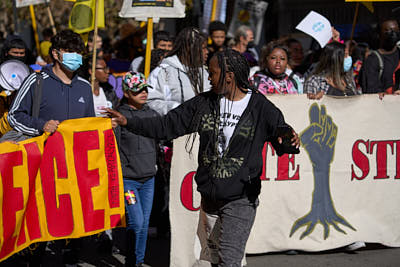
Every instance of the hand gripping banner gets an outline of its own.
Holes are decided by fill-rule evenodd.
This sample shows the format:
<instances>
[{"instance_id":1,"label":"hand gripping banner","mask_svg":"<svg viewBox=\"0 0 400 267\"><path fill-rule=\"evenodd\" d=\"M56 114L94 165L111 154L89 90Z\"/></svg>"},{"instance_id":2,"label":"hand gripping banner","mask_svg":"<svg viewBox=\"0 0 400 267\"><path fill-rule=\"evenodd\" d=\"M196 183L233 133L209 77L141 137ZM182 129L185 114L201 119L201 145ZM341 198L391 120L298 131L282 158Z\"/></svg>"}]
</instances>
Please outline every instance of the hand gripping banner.
<instances>
[{"instance_id":1,"label":"hand gripping banner","mask_svg":"<svg viewBox=\"0 0 400 267\"><path fill-rule=\"evenodd\" d=\"M91 235L115 227L125 225L122 175L117 144L111 126L110 119L102 118L84 118L65 121L60 124L57 131L51 135L46 134L14 144L8 142L0 144L0 174L1 178L0 189L0 261L5 259L35 242L69 238L75 238Z\"/></svg>"}]
</instances>

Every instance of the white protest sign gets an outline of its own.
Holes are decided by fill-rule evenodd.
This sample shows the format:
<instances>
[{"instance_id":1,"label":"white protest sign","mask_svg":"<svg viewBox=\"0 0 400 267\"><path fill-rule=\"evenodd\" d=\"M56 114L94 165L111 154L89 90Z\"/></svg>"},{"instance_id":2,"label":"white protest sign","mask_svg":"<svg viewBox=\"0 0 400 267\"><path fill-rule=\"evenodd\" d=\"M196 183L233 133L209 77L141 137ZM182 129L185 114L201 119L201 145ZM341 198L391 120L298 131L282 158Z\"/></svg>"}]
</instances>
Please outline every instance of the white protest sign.
<instances>
[{"instance_id":1,"label":"white protest sign","mask_svg":"<svg viewBox=\"0 0 400 267\"><path fill-rule=\"evenodd\" d=\"M324 17L318 13L311 11L295 28L311 36L316 40L318 41L322 48L329 42L332 37L332 33L331 26L330 22Z\"/></svg>"},{"instance_id":2,"label":"white protest sign","mask_svg":"<svg viewBox=\"0 0 400 267\"><path fill-rule=\"evenodd\" d=\"M138 20L144 20L147 18L178 18L185 17L185 0L124 0L119 16L129 18L135 18Z\"/></svg>"},{"instance_id":3,"label":"white protest sign","mask_svg":"<svg viewBox=\"0 0 400 267\"><path fill-rule=\"evenodd\" d=\"M18 8L27 6L32 5L34 5L41 4L46 2L50 2L50 0L20 0L16 0L16 7Z\"/></svg>"}]
</instances>

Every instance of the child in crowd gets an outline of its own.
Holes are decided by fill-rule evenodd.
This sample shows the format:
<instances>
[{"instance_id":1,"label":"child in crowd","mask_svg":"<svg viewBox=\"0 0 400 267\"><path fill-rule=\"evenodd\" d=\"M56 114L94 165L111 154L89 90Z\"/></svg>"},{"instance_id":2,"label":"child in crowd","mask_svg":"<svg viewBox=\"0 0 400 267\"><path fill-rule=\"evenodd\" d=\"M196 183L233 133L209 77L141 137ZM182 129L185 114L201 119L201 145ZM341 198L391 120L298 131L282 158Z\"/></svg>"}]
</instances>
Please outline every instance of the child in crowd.
<instances>
[{"instance_id":1,"label":"child in crowd","mask_svg":"<svg viewBox=\"0 0 400 267\"><path fill-rule=\"evenodd\" d=\"M137 135L130 131L125 127L121 127L120 132L116 132L118 141L123 174L125 204L127 217L127 239L126 266L142 266L145 254L149 221L153 202L154 188L154 177L156 173L156 148L154 139ZM123 78L123 86L124 96L118 111L126 117L131 118L135 117L144 118L156 117L157 113L146 105L148 94L148 85L143 74L134 72L128 72Z\"/></svg>"}]
</instances>

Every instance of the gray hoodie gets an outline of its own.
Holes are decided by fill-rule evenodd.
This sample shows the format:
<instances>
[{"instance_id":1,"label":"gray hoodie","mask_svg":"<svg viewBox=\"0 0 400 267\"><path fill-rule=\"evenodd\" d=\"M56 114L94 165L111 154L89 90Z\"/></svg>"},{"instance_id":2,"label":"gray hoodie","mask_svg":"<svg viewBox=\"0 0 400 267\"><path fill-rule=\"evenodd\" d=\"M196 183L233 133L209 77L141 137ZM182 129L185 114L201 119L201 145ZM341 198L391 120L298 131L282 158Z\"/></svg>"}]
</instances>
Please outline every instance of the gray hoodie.
<instances>
[{"instance_id":1,"label":"gray hoodie","mask_svg":"<svg viewBox=\"0 0 400 267\"><path fill-rule=\"evenodd\" d=\"M195 96L195 92L186 73L186 68L180 61L176 55L165 58L158 67L153 70L150 75L148 81L153 88L149 88L148 105L153 109L157 111L160 115L164 115L182 103L194 97ZM203 92L208 91L212 88L208 79L208 71L203 67Z\"/></svg>"}]
</instances>

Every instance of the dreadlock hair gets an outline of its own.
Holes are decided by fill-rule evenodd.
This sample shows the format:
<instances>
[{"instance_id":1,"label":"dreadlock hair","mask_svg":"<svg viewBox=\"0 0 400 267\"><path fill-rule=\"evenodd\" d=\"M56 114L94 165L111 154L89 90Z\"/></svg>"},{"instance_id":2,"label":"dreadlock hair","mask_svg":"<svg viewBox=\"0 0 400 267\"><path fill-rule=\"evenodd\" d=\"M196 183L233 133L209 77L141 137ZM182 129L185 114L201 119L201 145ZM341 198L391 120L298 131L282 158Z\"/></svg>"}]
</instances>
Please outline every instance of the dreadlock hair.
<instances>
[{"instance_id":1,"label":"dreadlock hair","mask_svg":"<svg viewBox=\"0 0 400 267\"><path fill-rule=\"evenodd\" d=\"M218 52L213 56L217 58L219 67L221 68L221 74L219 79L218 86L224 86L226 74L226 72L233 72L235 80L236 85L241 89L239 90L246 91L243 89L248 89L255 90L251 85L249 81L249 76L250 68L246 59L242 54L237 51L230 48L228 48L223 51Z\"/></svg>"},{"instance_id":2,"label":"dreadlock hair","mask_svg":"<svg viewBox=\"0 0 400 267\"><path fill-rule=\"evenodd\" d=\"M231 72L234 74L235 84L241 91L246 92L246 89L251 89L255 94L258 91L250 84L249 80L249 76L250 68L246 59L246 58L237 51L227 48L226 50L217 52L213 57L217 58L219 67L221 68L220 77L218 83L218 87L221 88L225 85L226 72ZM193 131L199 129L201 121L201 117L203 114L205 107L200 106L197 111L192 120L190 127ZM192 134L187 137L185 148L190 155L197 135ZM206 149L211 145L211 141L218 139L218 133L213 132L214 136L209 139L209 143L207 144ZM216 121L220 119L216 116L220 113L218 112L213 112L214 121L216 126L217 125ZM222 96L221 94L217 99L217 107L219 105L220 100Z\"/></svg>"},{"instance_id":3,"label":"dreadlock hair","mask_svg":"<svg viewBox=\"0 0 400 267\"><path fill-rule=\"evenodd\" d=\"M187 27L180 32L176 38L172 51L169 52L167 56L168 57L176 55L184 67L187 74L191 83L193 89L196 95L204 91L203 82L203 52L202 45L206 42L206 38L202 35L198 29L191 27Z\"/></svg>"}]
</instances>

